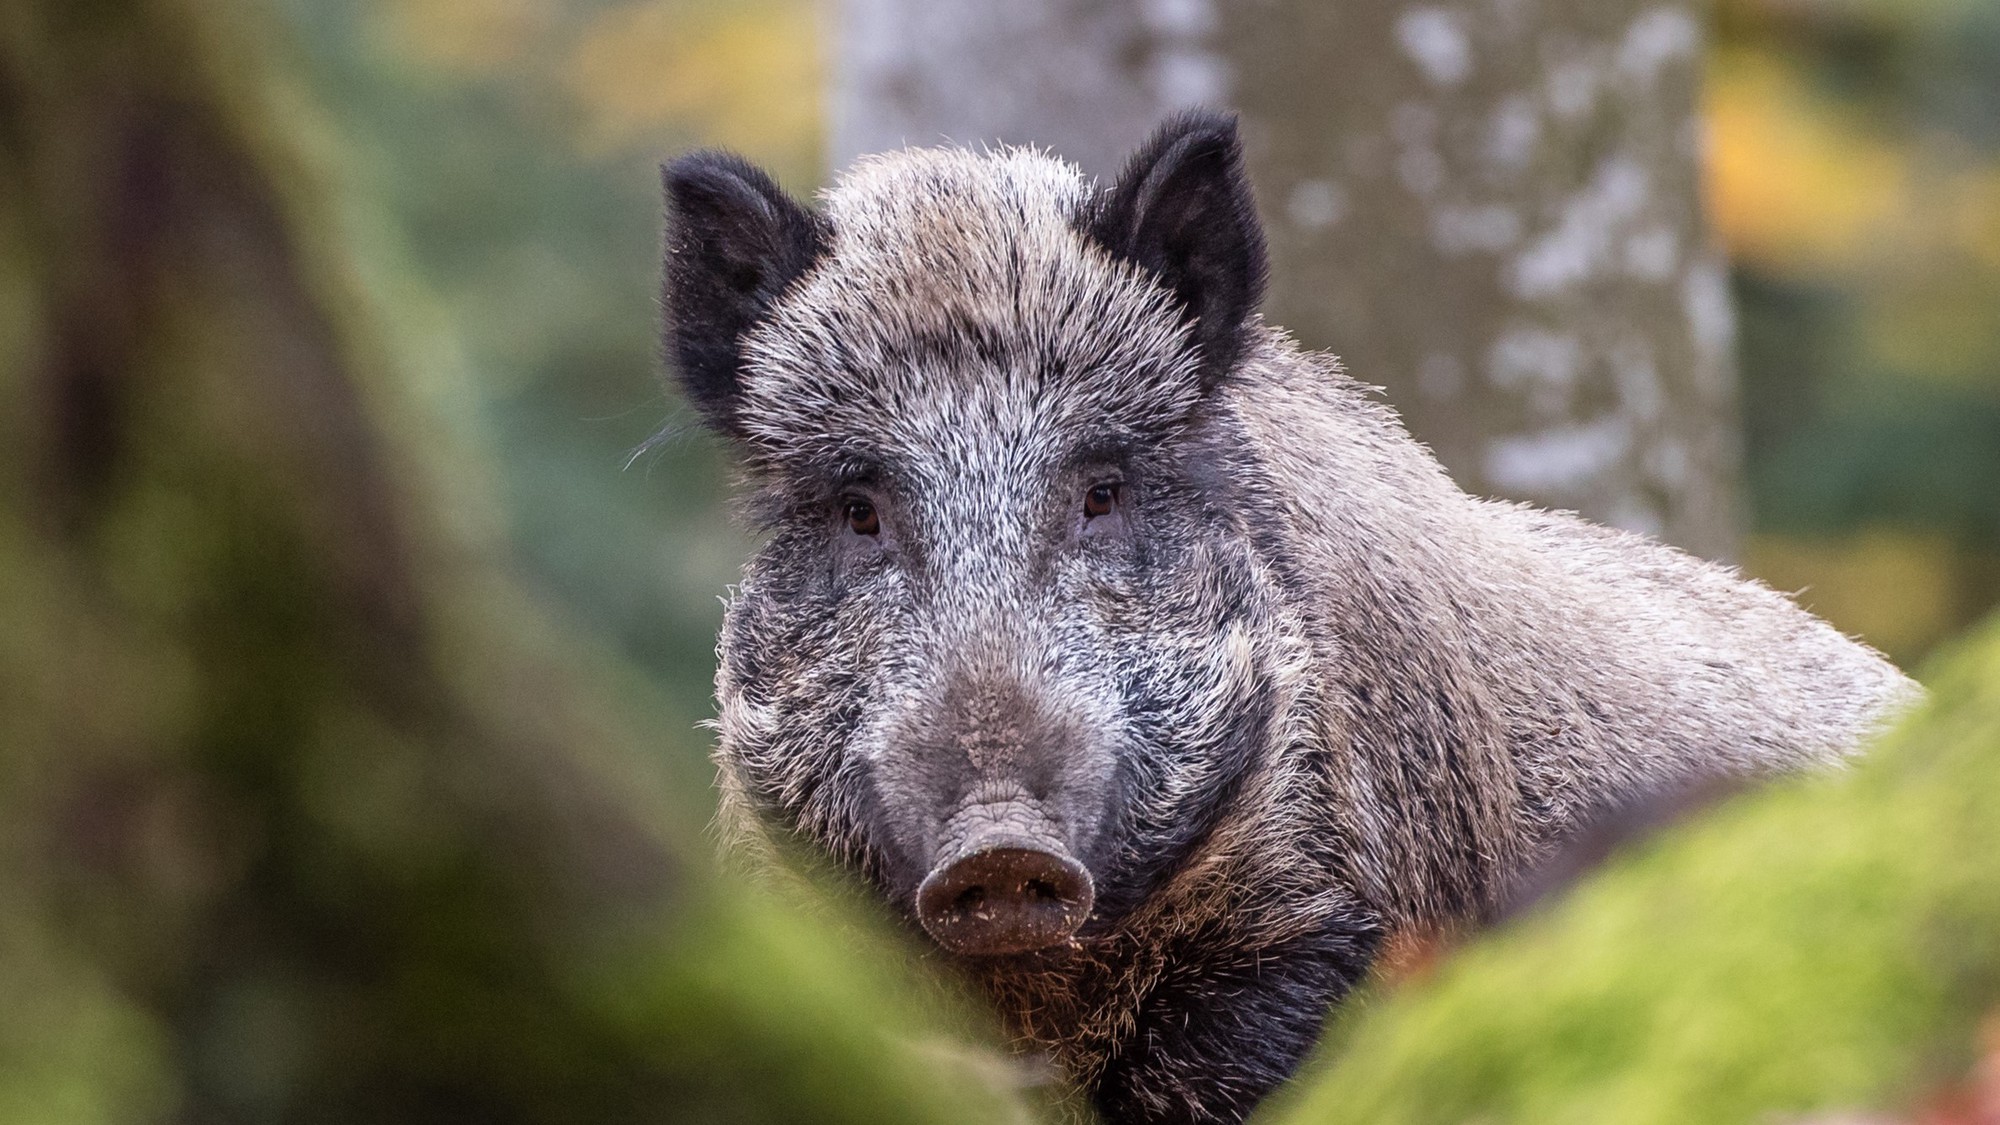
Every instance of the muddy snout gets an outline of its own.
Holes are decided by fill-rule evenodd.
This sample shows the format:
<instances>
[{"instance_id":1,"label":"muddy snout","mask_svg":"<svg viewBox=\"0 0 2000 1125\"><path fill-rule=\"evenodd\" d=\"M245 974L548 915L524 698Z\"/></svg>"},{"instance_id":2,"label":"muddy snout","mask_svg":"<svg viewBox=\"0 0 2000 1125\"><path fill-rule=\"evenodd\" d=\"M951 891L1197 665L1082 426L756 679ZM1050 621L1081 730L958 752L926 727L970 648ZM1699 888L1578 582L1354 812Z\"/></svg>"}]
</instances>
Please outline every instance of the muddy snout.
<instances>
[{"instance_id":1,"label":"muddy snout","mask_svg":"<svg viewBox=\"0 0 2000 1125\"><path fill-rule=\"evenodd\" d=\"M969 956L990 956L1030 952L1066 942L1088 918L1095 898L1091 875L1052 833L1022 831L1013 824L973 835L946 854L919 886L916 902L918 920L933 939L949 952Z\"/></svg>"}]
</instances>

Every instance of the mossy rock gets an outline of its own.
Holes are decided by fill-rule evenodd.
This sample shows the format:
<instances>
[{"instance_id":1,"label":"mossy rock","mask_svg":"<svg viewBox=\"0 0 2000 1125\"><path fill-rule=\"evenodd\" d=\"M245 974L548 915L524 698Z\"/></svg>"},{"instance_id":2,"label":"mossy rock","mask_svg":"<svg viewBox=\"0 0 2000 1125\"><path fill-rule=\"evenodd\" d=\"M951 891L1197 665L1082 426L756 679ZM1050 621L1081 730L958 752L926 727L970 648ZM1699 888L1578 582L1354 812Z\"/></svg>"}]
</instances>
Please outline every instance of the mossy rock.
<instances>
[{"instance_id":1,"label":"mossy rock","mask_svg":"<svg viewBox=\"0 0 2000 1125\"><path fill-rule=\"evenodd\" d=\"M1978 1050L1981 1021L2000 1011L2000 621L1995 619L1936 661L1925 678L1932 697L1850 770L1746 793L1629 851L1557 901L1451 954L1431 977L1375 990L1341 1012L1314 1066L1260 1119L1274 1123L1633 1125L1769 1123L1823 1113L1899 1111L1963 1080Z\"/></svg>"}]
</instances>

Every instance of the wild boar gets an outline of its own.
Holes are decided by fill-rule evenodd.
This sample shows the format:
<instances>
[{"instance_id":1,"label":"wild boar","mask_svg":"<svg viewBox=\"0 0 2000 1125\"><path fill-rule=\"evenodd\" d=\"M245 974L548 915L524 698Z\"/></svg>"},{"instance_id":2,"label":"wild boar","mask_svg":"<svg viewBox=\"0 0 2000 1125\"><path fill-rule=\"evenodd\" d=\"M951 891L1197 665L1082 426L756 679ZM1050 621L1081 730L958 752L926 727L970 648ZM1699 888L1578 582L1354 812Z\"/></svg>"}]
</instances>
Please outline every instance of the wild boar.
<instances>
[{"instance_id":1,"label":"wild boar","mask_svg":"<svg viewBox=\"0 0 2000 1125\"><path fill-rule=\"evenodd\" d=\"M1477 923L1590 815L1640 794L1839 761L1916 690L1893 666L1764 586L1635 534L1463 493L1368 388L1258 319L1266 255L1233 119L1197 112L1167 122L1107 188L1039 151L917 149L861 160L812 209L735 156L698 152L667 166L666 343L684 394L741 457L753 518L766 534L727 610L717 684L723 818L737 847L771 858L773 840L799 841L859 874L984 987L1022 1041L1046 1049L1110 1122L1235 1122L1289 1073L1393 931Z\"/></svg>"}]
</instances>

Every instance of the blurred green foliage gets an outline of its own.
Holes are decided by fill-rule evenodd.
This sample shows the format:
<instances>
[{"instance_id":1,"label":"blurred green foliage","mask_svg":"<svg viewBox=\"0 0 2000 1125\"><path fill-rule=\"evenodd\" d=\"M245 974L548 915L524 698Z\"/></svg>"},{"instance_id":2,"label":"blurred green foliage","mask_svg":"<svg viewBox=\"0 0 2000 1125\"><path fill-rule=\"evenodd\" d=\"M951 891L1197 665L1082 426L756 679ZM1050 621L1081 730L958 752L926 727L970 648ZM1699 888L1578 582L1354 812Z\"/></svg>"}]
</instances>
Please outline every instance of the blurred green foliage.
<instances>
[{"instance_id":1,"label":"blurred green foliage","mask_svg":"<svg viewBox=\"0 0 2000 1125\"><path fill-rule=\"evenodd\" d=\"M180 1120L1019 1120L977 1026L903 969L892 938L852 936L714 881L698 831L710 801L704 756L717 603L750 542L728 519L726 457L656 381L656 160L696 143L743 149L802 191L819 177L820 43L808 0L48 1L0 21L0 905L0 1123ZM1687 839L1643 851L1580 896L1342 1023L1341 1060L1296 1107L1301 1120L1758 1120L1765 1109L1897 1105L1965 1063L1972 1020L1995 1002L1993 831L1997 641L1989 635L1938 674L1939 706L1857 776L1732 805ZM1739 268L1756 571L1907 659L2000 599L2000 9L1981 0L1725 0L1710 95L1714 212Z\"/></svg>"},{"instance_id":2,"label":"blurred green foliage","mask_svg":"<svg viewBox=\"0 0 2000 1125\"><path fill-rule=\"evenodd\" d=\"M1733 1124L1805 1119L1807 1114L1915 1109L1971 1072L1981 1046L1981 1023L2000 1016L2000 680L2000 617L1928 671L1933 698L1850 774L1798 781L1735 799L1690 826L1628 853L1550 906L1454 953L1431 978L1358 1001L1339 1016L1313 1072L1262 1120L1286 1123L1620 1125Z\"/></svg>"},{"instance_id":3,"label":"blurred green foliage","mask_svg":"<svg viewBox=\"0 0 2000 1125\"><path fill-rule=\"evenodd\" d=\"M367 0L353 5L274 0L301 45L293 61L346 136L348 177L388 222L474 375L484 425L494 432L513 549L535 583L660 678L685 733L705 713L717 599L749 544L725 517L726 459L655 379L656 160L700 143L744 150L802 191L820 178L821 34L810 0ZM1748 567L1908 662L2000 601L2000 306L2000 7L1978 0L1728 0L1719 7L1707 109L1712 210L1737 267L1752 530Z\"/></svg>"},{"instance_id":4,"label":"blurred green foliage","mask_svg":"<svg viewBox=\"0 0 2000 1125\"><path fill-rule=\"evenodd\" d=\"M293 61L323 104L333 107L349 189L390 223L405 265L437 302L435 327L450 335L478 391L479 422L492 436L513 549L530 582L656 677L675 712L662 740L689 761L706 750L695 724L712 713L709 682L721 597L750 545L726 510L727 466L715 443L663 388L658 360L658 161L700 143L726 143L763 161L798 190L810 190L818 174L818 48L810 6L793 0L501 0L472 4L432 0L374 0L352 4L273 0L300 47Z\"/></svg>"},{"instance_id":5,"label":"blurred green foliage","mask_svg":"<svg viewBox=\"0 0 2000 1125\"><path fill-rule=\"evenodd\" d=\"M1907 662L2000 602L2000 294L2000 7L1984 0L1724 0L1707 96L1712 211L1735 261L1741 317L1747 464L1755 529L1747 564L1782 589L1802 589L1805 602Z\"/></svg>"},{"instance_id":6,"label":"blurred green foliage","mask_svg":"<svg viewBox=\"0 0 2000 1125\"><path fill-rule=\"evenodd\" d=\"M146 1122L942 1122L1022 1120L983 1023L908 964L882 923L831 900L809 915L728 883L709 866L704 778L659 751L679 720L623 658L568 627L514 580L483 495L487 457L468 439L454 350L426 331L424 287L404 277L369 214L325 190L348 150L273 60L273 30L257 9L205 0L113 0L9 10L0 35L0 726L0 1121L28 1125Z\"/></svg>"}]
</instances>

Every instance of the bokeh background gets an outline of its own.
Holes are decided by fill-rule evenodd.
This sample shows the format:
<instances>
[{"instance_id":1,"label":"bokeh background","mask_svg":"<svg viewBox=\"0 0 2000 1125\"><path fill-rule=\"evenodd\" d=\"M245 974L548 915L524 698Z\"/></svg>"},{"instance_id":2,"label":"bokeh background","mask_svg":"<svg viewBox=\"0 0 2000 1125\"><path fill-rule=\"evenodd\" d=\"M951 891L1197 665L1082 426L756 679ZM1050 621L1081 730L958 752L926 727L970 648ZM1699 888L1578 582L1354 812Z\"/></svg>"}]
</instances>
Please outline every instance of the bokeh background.
<instances>
[{"instance_id":1,"label":"bokeh background","mask_svg":"<svg viewBox=\"0 0 2000 1125\"><path fill-rule=\"evenodd\" d=\"M279 8L362 192L395 234L464 358L496 440L514 551L535 582L659 676L690 716L702 715L718 599L746 546L723 515L724 461L656 382L656 162L695 145L726 145L766 165L796 192L825 181L826 20L808 0L615 2L380 0L357 5L285 4ZM1728 0L1715 10L1704 99L1707 206L1726 246L1738 305L1746 493L1743 565L1909 665L2000 600L2000 6L1975 0Z\"/></svg>"},{"instance_id":2,"label":"bokeh background","mask_svg":"<svg viewBox=\"0 0 2000 1125\"><path fill-rule=\"evenodd\" d=\"M717 881L706 860L709 689L721 599L751 543L728 513L728 458L660 380L656 292L659 160L699 144L738 149L803 194L826 180L838 47L828 12L808 0L14 0L0 19L0 437L9 469L0 517L0 1121L1024 1120L1029 1110L978 1020L904 970L889 938L876 958L850 956L827 922ZM1737 562L1914 669L2000 603L2000 5L1988 0L1719 0L1701 60L1702 199L1729 263L1741 405ZM2000 967L1991 828L2000 663L1965 657L1938 680L1951 715L1837 802L1759 806L1549 924L1425 1007L1389 1008L1381 1050L1355 1063L1368 1090L1447 1089L1439 1070L1475 1075L1464 1104L1368 1120L1626 1120L1603 1102L1506 1101L1496 1089L1570 1090L1538 1067L1583 1039L1621 1077L1648 1041L1609 1033L1687 995L1645 971L1644 939L1672 930L1616 887L1665 888L1699 994L1743 998L1774 977L1744 949L1819 949L1832 901L1862 960L1779 958L1808 984L1695 1029L1711 1052L1790 1048L1843 1018L1866 1030L1767 1082L1714 1083L1729 1107L1625 1089L1665 1120L1748 1121L1823 1088L1829 1105L1905 1107L1967 1075ZM1535 957L1581 965L1607 989L1567 1001L1532 984ZM1335 196L1289 191L1263 202L1283 222L1337 211ZM1508 1028L1467 1016L1539 1004L1564 1017ZM1525 1057L1466 1070L1480 1035ZM1741 912L1772 901L1798 916L1740 930ZM1341 1120L1339 1096L1303 1104L1299 1120ZM1888 920L1936 915L1950 925L1905 931ZM1610 917L1630 943L1592 944ZM1837 1019L1798 996L1838 994Z\"/></svg>"}]
</instances>

